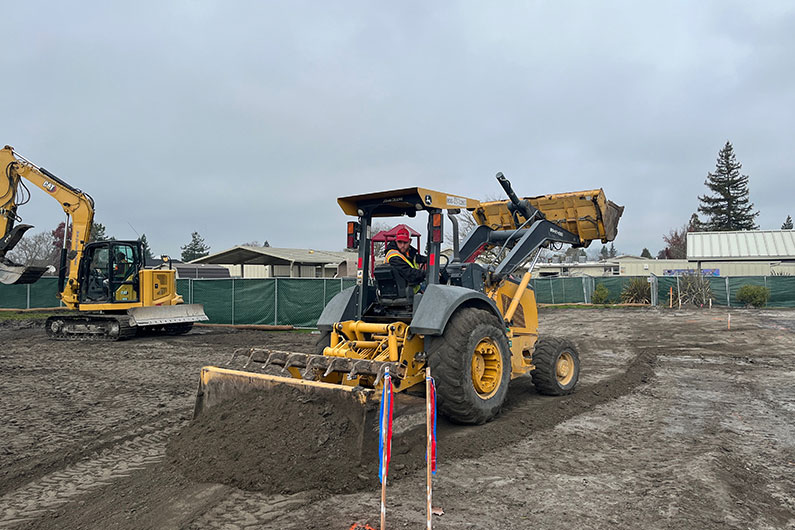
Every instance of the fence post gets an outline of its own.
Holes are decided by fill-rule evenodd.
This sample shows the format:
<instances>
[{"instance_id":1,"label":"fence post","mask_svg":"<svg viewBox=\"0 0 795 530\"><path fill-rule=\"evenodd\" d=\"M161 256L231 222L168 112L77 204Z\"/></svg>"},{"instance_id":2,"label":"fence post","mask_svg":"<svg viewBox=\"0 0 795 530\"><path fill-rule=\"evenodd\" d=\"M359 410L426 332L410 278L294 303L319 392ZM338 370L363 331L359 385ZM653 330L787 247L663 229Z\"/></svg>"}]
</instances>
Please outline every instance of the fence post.
<instances>
[{"instance_id":1,"label":"fence post","mask_svg":"<svg viewBox=\"0 0 795 530\"><path fill-rule=\"evenodd\" d=\"M588 300L586 288L586 280L585 276L582 276L581 279L582 288L583 292L583 303L589 303Z\"/></svg>"},{"instance_id":2,"label":"fence post","mask_svg":"<svg viewBox=\"0 0 795 530\"><path fill-rule=\"evenodd\" d=\"M235 280L233 277L231 280L231 324L235 325Z\"/></svg>"},{"instance_id":3,"label":"fence post","mask_svg":"<svg viewBox=\"0 0 795 530\"><path fill-rule=\"evenodd\" d=\"M278 325L278 278L274 278L275 285L274 294L274 325Z\"/></svg>"},{"instance_id":4,"label":"fence post","mask_svg":"<svg viewBox=\"0 0 795 530\"><path fill-rule=\"evenodd\" d=\"M26 287L26 309L30 309L30 284L27 284Z\"/></svg>"},{"instance_id":5,"label":"fence post","mask_svg":"<svg viewBox=\"0 0 795 530\"><path fill-rule=\"evenodd\" d=\"M553 280L554 279L550 278L550 288L552 304L555 304L554 293Z\"/></svg>"},{"instance_id":6,"label":"fence post","mask_svg":"<svg viewBox=\"0 0 795 530\"><path fill-rule=\"evenodd\" d=\"M727 306L731 308L730 301L730 285L729 278L728 275L725 279L726 290L727 294Z\"/></svg>"}]
</instances>

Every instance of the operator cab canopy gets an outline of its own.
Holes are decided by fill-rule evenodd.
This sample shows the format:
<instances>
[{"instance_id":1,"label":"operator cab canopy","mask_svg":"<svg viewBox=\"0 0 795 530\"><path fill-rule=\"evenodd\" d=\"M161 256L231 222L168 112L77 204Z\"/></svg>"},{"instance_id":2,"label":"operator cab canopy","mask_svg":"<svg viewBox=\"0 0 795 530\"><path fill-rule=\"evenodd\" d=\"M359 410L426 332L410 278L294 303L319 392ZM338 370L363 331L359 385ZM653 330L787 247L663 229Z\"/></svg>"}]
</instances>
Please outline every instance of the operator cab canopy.
<instances>
[{"instance_id":1,"label":"operator cab canopy","mask_svg":"<svg viewBox=\"0 0 795 530\"><path fill-rule=\"evenodd\" d=\"M392 217L406 215L411 217L415 216L418 210L429 210L433 209L454 210L466 209L473 210L481 204L478 200L417 187L364 194L338 198L337 200L342 209L347 215L354 216L368 215L374 217Z\"/></svg>"}]
</instances>

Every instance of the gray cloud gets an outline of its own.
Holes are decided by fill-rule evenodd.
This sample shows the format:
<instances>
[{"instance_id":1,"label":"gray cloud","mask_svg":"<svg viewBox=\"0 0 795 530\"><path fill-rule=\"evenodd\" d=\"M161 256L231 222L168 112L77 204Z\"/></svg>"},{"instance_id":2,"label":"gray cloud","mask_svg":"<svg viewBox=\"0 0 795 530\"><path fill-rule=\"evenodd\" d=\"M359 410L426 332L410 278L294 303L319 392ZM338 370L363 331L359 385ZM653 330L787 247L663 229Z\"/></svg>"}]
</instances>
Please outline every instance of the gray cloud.
<instances>
[{"instance_id":1,"label":"gray cloud","mask_svg":"<svg viewBox=\"0 0 795 530\"><path fill-rule=\"evenodd\" d=\"M611 199L627 207L615 247L627 252L661 248L661 235L689 220L720 147L729 138L750 179L751 198L760 212L761 228L778 228L791 209L791 147L795 86L795 11L786 3L725 3L547 2L486 5L478 3L258 2L134 3L130 4L30 2L7 11L0 62L7 77L0 90L5 104L1 140L96 197L98 219L119 239L145 232L155 252L176 253L196 229L216 251L246 241L268 239L272 245L337 249L343 245L344 217L334 201L338 196L416 184L480 199L501 194L493 173L505 171L520 194L531 195L602 187ZM60 210L40 193L22 212L25 220L45 230L61 220Z\"/></svg>"}]
</instances>

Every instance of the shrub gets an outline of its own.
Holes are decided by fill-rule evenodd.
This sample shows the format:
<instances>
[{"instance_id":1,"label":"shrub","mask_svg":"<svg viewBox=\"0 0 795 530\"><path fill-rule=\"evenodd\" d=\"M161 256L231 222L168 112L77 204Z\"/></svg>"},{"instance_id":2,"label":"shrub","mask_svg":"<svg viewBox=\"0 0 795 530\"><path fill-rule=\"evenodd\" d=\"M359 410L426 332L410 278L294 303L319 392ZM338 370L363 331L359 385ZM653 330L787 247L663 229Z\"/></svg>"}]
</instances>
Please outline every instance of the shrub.
<instances>
[{"instance_id":1,"label":"shrub","mask_svg":"<svg viewBox=\"0 0 795 530\"><path fill-rule=\"evenodd\" d=\"M651 304L651 286L647 278L633 278L628 282L626 283L621 293L621 299L623 303L642 303Z\"/></svg>"},{"instance_id":2,"label":"shrub","mask_svg":"<svg viewBox=\"0 0 795 530\"><path fill-rule=\"evenodd\" d=\"M692 304L698 307L704 307L709 305L710 301L715 299L711 289L709 278L700 275L692 274L688 274L679 277L679 294L683 304Z\"/></svg>"},{"instance_id":3,"label":"shrub","mask_svg":"<svg viewBox=\"0 0 795 530\"><path fill-rule=\"evenodd\" d=\"M609 292L603 283L599 283L595 288L592 297L592 304L604 304L608 302Z\"/></svg>"},{"instance_id":4,"label":"shrub","mask_svg":"<svg viewBox=\"0 0 795 530\"><path fill-rule=\"evenodd\" d=\"M741 286L736 295L736 298L739 302L758 308L765 306L770 297L771 292L770 289L763 286L746 284Z\"/></svg>"}]
</instances>

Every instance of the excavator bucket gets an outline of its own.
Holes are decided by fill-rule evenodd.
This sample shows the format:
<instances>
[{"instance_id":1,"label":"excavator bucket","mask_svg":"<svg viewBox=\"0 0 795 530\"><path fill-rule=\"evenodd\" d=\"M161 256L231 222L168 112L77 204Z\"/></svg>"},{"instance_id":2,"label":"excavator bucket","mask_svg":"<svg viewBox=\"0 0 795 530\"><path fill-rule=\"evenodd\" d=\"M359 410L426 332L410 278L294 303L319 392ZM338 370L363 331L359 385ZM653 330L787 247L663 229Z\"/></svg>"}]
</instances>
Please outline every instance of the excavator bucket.
<instances>
[{"instance_id":1,"label":"excavator bucket","mask_svg":"<svg viewBox=\"0 0 795 530\"><path fill-rule=\"evenodd\" d=\"M34 283L48 270L48 267L28 266L17 265L11 262L0 260L0 283L11 285L29 284Z\"/></svg>"},{"instance_id":2,"label":"excavator bucket","mask_svg":"<svg viewBox=\"0 0 795 530\"><path fill-rule=\"evenodd\" d=\"M29 266L20 265L13 262L5 257L6 253L12 250L21 239L25 232L34 227L31 225L21 224L16 226L4 237L0 241L0 283L12 285L17 284L28 284L36 282L48 269L47 267Z\"/></svg>"}]
</instances>

